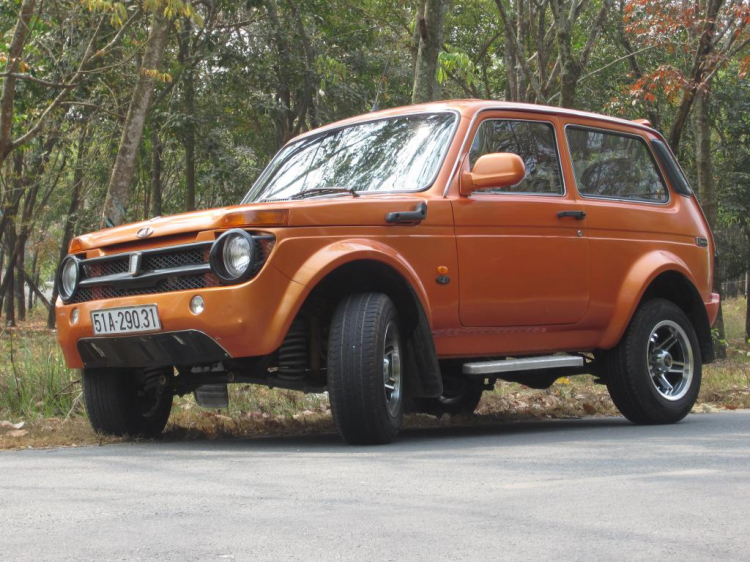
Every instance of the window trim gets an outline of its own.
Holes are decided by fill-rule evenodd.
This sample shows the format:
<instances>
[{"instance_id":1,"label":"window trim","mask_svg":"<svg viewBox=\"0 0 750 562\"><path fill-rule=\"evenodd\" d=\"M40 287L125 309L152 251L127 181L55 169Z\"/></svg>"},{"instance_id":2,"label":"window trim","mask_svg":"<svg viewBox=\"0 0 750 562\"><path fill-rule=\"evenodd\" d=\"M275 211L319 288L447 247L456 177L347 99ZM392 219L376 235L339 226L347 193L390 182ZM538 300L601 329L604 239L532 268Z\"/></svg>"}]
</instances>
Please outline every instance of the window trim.
<instances>
[{"instance_id":1,"label":"window trim","mask_svg":"<svg viewBox=\"0 0 750 562\"><path fill-rule=\"evenodd\" d=\"M672 200L670 187L664 176L661 168L652 151L650 144L643 136L633 133L623 132L618 130L573 123L566 123L564 127L565 139L567 147L577 195L584 199L594 200L615 201L656 206L666 206L670 204ZM655 169L664 187L667 197L666 201L655 201L643 199L614 197L599 195L591 195L585 194L580 190L575 172L573 155L567 132L569 128L587 131L599 132L603 134L610 134L635 139L643 143Z\"/></svg>"},{"instance_id":2,"label":"window trim","mask_svg":"<svg viewBox=\"0 0 750 562\"><path fill-rule=\"evenodd\" d=\"M468 149L460 160L470 155L471 148L480 128L485 122L492 121L508 121L543 124L549 125L552 129L558 163L558 169L561 181L563 192L559 193L525 192L518 191L494 192L490 193L483 190L473 191L469 197L480 196L499 196L512 195L565 198L568 192L563 167L559 140L557 136L558 130L554 122L543 119L529 119L502 117L489 117L480 121L468 147Z\"/></svg>"},{"instance_id":3,"label":"window trim","mask_svg":"<svg viewBox=\"0 0 750 562\"><path fill-rule=\"evenodd\" d=\"M451 131L446 144L446 150L431 179L424 188L405 190L378 190L357 192L359 196L390 194L408 194L424 192L432 188L435 184L444 166L455 140L456 134L461 122L461 113L455 109L438 109L432 110L410 112L398 115L384 116L379 116L338 126L327 127L321 131L292 139L278 149L258 177L247 191L238 205L245 205L272 202L284 202L288 199L268 200L247 200L248 195L252 192L258 183L265 179L275 161L284 150L298 143L313 140L320 136L331 134L350 127L382 121L431 115L452 114L454 118Z\"/></svg>"},{"instance_id":4,"label":"window trim","mask_svg":"<svg viewBox=\"0 0 750 562\"><path fill-rule=\"evenodd\" d=\"M650 144L665 173L671 184L673 191L683 197L690 198L694 193L687 179L676 158L665 142L660 139L651 139Z\"/></svg>"}]
</instances>

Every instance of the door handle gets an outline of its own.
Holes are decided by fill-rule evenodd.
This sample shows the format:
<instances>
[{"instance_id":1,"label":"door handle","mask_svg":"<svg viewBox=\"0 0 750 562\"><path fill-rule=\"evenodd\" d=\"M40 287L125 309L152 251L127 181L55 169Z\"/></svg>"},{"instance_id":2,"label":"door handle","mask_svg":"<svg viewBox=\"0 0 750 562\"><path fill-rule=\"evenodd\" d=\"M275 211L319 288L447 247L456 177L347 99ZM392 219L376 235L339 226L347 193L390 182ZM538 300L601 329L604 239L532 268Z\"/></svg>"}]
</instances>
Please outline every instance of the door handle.
<instances>
[{"instance_id":1,"label":"door handle","mask_svg":"<svg viewBox=\"0 0 750 562\"><path fill-rule=\"evenodd\" d=\"M412 211L389 212L386 216L386 222L392 224L415 224L419 223L425 219L427 214L427 202L422 202Z\"/></svg>"},{"instance_id":2,"label":"door handle","mask_svg":"<svg viewBox=\"0 0 750 562\"><path fill-rule=\"evenodd\" d=\"M579 210L568 210L566 211L560 211L556 214L558 218L572 217L577 220L581 220L585 219L586 215L585 211Z\"/></svg>"}]
</instances>

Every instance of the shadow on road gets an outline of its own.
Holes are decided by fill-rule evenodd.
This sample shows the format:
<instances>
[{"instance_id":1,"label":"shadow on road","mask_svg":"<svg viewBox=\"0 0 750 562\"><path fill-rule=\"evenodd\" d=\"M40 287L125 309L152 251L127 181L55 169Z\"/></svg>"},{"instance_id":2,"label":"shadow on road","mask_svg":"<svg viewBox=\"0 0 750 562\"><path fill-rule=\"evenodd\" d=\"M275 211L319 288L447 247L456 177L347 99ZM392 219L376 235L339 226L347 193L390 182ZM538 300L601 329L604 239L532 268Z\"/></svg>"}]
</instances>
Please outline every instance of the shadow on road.
<instances>
[{"instance_id":1,"label":"shadow on road","mask_svg":"<svg viewBox=\"0 0 750 562\"><path fill-rule=\"evenodd\" d=\"M341 450L353 453L389 450L393 452L423 450L435 451L444 448L453 451L464 448L484 447L488 445L487 437L496 437L491 446L514 446L522 443L531 445L575 441L601 439L603 429L608 440L638 440L678 434L692 425L701 423L701 416L690 416L679 424L664 426L637 426L620 417L518 421L507 421L487 422L480 419L473 423L469 420L466 424L404 429L394 443L377 447L349 446L334 433L307 433L302 435L252 436L212 439L198 437L187 440L167 436L157 441L142 441L141 445L150 444L156 448L167 446L171 449L190 450L253 450L257 451L302 450L326 452Z\"/></svg>"}]
</instances>

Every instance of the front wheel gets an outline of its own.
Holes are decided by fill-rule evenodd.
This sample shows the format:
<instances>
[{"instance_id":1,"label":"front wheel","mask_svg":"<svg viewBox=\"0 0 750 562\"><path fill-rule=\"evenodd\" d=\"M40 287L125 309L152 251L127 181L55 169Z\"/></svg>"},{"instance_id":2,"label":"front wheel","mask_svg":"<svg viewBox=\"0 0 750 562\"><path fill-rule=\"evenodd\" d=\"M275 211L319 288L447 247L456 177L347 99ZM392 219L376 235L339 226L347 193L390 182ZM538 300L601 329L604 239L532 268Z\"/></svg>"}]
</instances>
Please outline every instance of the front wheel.
<instances>
[{"instance_id":1,"label":"front wheel","mask_svg":"<svg viewBox=\"0 0 750 562\"><path fill-rule=\"evenodd\" d=\"M691 410L699 394L702 372L702 362L700 348L693 326L683 311L669 300L654 299L640 305L618 347L604 353L606 383L612 400L621 413L632 422L642 424L657 424L674 423L684 418Z\"/></svg>"},{"instance_id":2,"label":"front wheel","mask_svg":"<svg viewBox=\"0 0 750 562\"><path fill-rule=\"evenodd\" d=\"M388 296L380 293L364 293L347 296L339 304L333 316L329 335L327 373L329 395L334 422L341 436L350 444L381 444L393 441L403 423L404 385L402 346L396 308Z\"/></svg>"},{"instance_id":3,"label":"front wheel","mask_svg":"<svg viewBox=\"0 0 750 562\"><path fill-rule=\"evenodd\" d=\"M172 374L170 369L155 371L147 371L139 369L83 369L82 377L85 405L91 426L97 433L120 436L151 437L159 435L165 427L169 417L173 400L173 394L166 384Z\"/></svg>"}]
</instances>

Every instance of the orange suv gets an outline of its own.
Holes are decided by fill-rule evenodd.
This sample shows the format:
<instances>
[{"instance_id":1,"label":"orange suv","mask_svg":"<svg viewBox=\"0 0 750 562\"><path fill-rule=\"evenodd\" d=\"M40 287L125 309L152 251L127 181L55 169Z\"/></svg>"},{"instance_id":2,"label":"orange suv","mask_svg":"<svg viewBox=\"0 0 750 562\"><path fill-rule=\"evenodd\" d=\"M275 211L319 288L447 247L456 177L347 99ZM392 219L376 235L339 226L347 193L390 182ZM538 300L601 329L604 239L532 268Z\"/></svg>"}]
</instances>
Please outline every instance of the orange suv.
<instances>
[{"instance_id":1,"label":"orange suv","mask_svg":"<svg viewBox=\"0 0 750 562\"><path fill-rule=\"evenodd\" d=\"M60 269L61 298L57 303L58 337L69 367L82 368L85 402L93 429L110 434L154 435L164 430L175 395L194 393L201 406L226 407L228 383L251 383L310 392L328 391L334 422L349 443L383 443L395 438L407 409L435 414L473 412L483 392L500 379L545 389L561 376L592 374L607 386L617 408L635 423L674 423L688 414L699 392L702 365L713 360L711 329L719 308L719 295L712 293L714 242L702 210L663 137L647 124L558 108L486 101L451 101L381 111L335 123L294 138L277 154L239 205L179 215L104 230L75 238Z\"/></svg>"}]
</instances>

